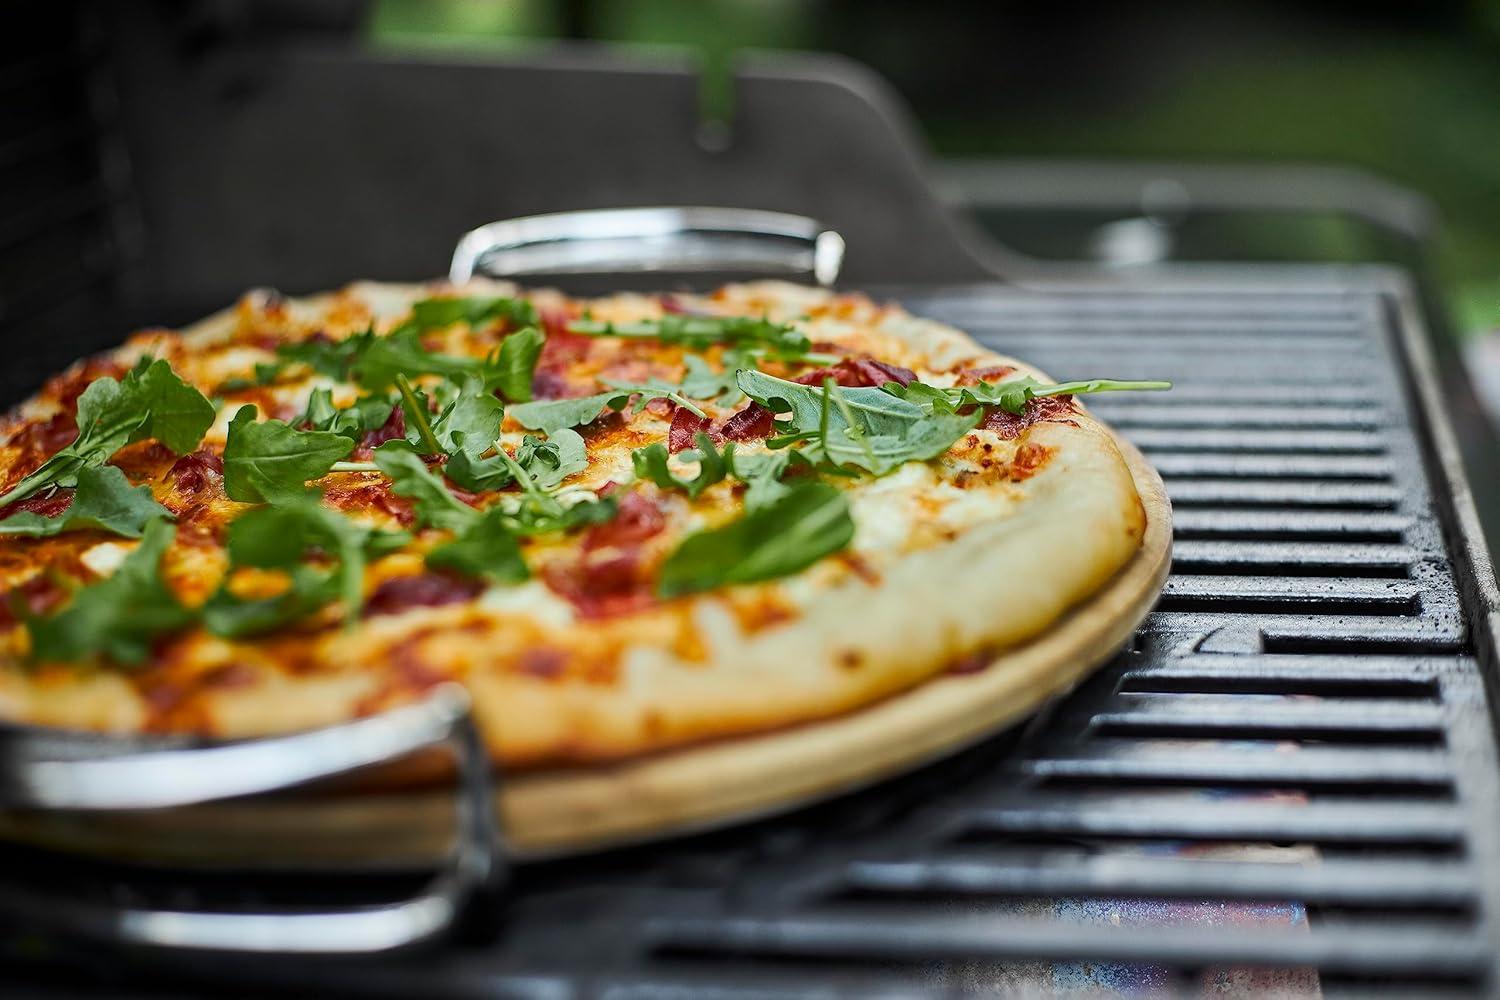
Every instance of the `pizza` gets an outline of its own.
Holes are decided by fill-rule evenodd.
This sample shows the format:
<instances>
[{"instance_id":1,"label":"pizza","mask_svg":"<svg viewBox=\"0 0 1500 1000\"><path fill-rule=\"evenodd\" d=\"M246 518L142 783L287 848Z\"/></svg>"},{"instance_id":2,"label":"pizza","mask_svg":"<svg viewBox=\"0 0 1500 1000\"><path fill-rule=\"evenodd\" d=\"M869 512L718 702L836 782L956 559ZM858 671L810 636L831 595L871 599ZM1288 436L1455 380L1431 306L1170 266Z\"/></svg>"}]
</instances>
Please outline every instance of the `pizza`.
<instances>
[{"instance_id":1,"label":"pizza","mask_svg":"<svg viewBox=\"0 0 1500 1000\"><path fill-rule=\"evenodd\" d=\"M463 286L359 284L304 300L261 291L183 332L151 328L53 378L0 426L0 719L70 729L244 738L322 725L383 711L453 680L467 687L494 760L518 768L597 763L838 716L969 666L1041 634L1130 562L1144 535L1143 507L1115 439L1075 398L1089 392L1162 387L1163 383L1056 382L946 326L858 296L771 282L727 286L707 295L618 295L590 300L478 280Z\"/></svg>"}]
</instances>

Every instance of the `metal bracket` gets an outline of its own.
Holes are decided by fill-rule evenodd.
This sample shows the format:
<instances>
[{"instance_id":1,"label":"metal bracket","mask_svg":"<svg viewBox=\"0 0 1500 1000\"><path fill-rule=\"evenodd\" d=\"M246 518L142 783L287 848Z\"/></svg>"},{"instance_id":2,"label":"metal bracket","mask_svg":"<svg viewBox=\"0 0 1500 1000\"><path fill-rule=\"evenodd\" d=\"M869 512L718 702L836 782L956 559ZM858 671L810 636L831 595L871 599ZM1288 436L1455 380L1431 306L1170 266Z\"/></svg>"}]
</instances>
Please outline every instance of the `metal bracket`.
<instances>
[{"instance_id":1,"label":"metal bracket","mask_svg":"<svg viewBox=\"0 0 1500 1000\"><path fill-rule=\"evenodd\" d=\"M467 692L449 684L422 702L368 718L298 734L197 748L111 750L108 741L93 743L92 756L77 756L41 742L28 753L24 742L0 758L0 807L79 811L139 810L178 807L286 789L398 759L425 748L445 746L454 754L457 772L455 844L446 864L416 895L398 902L338 909L238 913L101 906L13 886L0 886L0 917L24 926L119 945L242 954L358 955L392 951L421 944L450 931L475 892L500 887L507 870L495 817L490 762L471 712Z\"/></svg>"},{"instance_id":2,"label":"metal bracket","mask_svg":"<svg viewBox=\"0 0 1500 1000\"><path fill-rule=\"evenodd\" d=\"M456 246L449 272L450 281L460 285L477 273L497 277L517 277L547 274L617 274L649 272L808 275L825 287L837 280L846 247L840 234L812 219L788 213L705 207L653 207L580 211L531 216L490 223L466 233Z\"/></svg>"}]
</instances>

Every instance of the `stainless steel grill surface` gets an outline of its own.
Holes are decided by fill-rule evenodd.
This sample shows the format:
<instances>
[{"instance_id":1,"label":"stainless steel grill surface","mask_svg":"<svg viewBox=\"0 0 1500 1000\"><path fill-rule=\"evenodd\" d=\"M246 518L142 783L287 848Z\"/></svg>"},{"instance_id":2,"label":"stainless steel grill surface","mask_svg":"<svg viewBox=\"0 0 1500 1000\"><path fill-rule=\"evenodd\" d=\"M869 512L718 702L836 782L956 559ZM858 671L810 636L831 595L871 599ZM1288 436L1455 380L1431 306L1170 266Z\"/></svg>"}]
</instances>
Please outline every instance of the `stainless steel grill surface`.
<instances>
[{"instance_id":1,"label":"stainless steel grill surface","mask_svg":"<svg viewBox=\"0 0 1500 1000\"><path fill-rule=\"evenodd\" d=\"M1393 302L1375 282L1244 291L1023 291L986 287L905 295L910 310L951 322L1057 376L1167 377L1178 385L1171 393L1095 397L1089 405L1145 451L1166 479L1176 510L1175 568L1160 602L1127 651L1025 732L991 741L912 776L785 818L671 844L521 869L498 938L412 958L310 968L263 962L247 976L405 995L485 992L544 997L872 995L1066 984L1111 969L1131 980L1189 989L1237 967L1273 968L1314 991L1491 992L1497 943L1490 924L1500 883L1495 746L1479 662L1492 652L1475 638L1445 537L1454 537L1453 515L1434 479L1435 450L1414 399Z\"/></svg>"}]
</instances>

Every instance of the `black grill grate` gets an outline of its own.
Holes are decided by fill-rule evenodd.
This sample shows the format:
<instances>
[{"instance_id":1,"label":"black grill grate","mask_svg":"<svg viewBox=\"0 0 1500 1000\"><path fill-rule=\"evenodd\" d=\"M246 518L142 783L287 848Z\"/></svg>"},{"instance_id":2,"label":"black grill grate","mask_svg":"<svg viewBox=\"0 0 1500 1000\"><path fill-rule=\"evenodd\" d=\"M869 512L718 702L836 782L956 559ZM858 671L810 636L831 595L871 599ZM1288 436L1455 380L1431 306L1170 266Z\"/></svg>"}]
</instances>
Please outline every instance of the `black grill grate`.
<instances>
[{"instance_id":1,"label":"black grill grate","mask_svg":"<svg viewBox=\"0 0 1500 1000\"><path fill-rule=\"evenodd\" d=\"M907 296L911 310L951 322L1060 376L1171 377L1179 386L1169 395L1099 397L1093 407L1147 453L1166 478L1177 516L1176 566L1162 599L1128 650L1038 723L900 780L792 816L673 844L523 869L500 942L455 947L419 959L295 973L300 987L321 981L392 994L493 991L525 996L804 996L1153 984L1170 991L1217 983L1362 993L1378 982L1395 991L1490 992L1495 954L1497 764L1482 679L1425 464L1433 453L1415 420L1400 349L1381 293L1356 285L1257 292L1031 292L985 288ZM1160 919L1111 921L1115 900L1153 901Z\"/></svg>"}]
</instances>

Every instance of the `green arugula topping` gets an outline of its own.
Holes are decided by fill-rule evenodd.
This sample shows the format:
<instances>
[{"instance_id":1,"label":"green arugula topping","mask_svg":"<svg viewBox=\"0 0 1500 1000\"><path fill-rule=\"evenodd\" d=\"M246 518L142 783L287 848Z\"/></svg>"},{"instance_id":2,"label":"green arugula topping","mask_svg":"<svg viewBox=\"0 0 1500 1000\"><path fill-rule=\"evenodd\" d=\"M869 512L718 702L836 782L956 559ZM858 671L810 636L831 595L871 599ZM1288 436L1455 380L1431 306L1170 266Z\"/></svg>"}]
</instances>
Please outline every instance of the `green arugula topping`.
<instances>
[{"instance_id":1,"label":"green arugula topping","mask_svg":"<svg viewBox=\"0 0 1500 1000\"><path fill-rule=\"evenodd\" d=\"M498 455L486 458L478 458L465 451L459 451L444 464L444 475L460 488L477 493L501 489L515 481L510 462Z\"/></svg>"},{"instance_id":2,"label":"green arugula topping","mask_svg":"<svg viewBox=\"0 0 1500 1000\"><path fill-rule=\"evenodd\" d=\"M530 400L532 375L545 338L534 326L538 322L535 309L523 299L488 298L429 299L414 303L411 318L385 337L377 337L366 345L350 367L353 374L366 389L379 390L395 383L398 375L414 378L433 374L454 381L476 378L488 389L498 387L510 401ZM497 351L482 359L452 356L427 351L420 339L423 331L464 322L475 328L496 319L505 319L508 323L526 327L506 337Z\"/></svg>"},{"instance_id":3,"label":"green arugula topping","mask_svg":"<svg viewBox=\"0 0 1500 1000\"><path fill-rule=\"evenodd\" d=\"M332 391L326 387L312 390L306 409L297 424L306 424L308 430L331 432L358 442L367 432L379 429L387 422L394 407L389 399L378 396L362 396L352 406L342 409L336 408L332 401Z\"/></svg>"},{"instance_id":4,"label":"green arugula topping","mask_svg":"<svg viewBox=\"0 0 1500 1000\"><path fill-rule=\"evenodd\" d=\"M723 353L723 370L715 372L701 356L690 354L684 357L686 372L678 388L682 395L694 399L711 400L724 407L732 407L745 398L736 381L737 372L742 369L752 369L756 367L754 355L748 351L730 348Z\"/></svg>"},{"instance_id":5,"label":"green arugula topping","mask_svg":"<svg viewBox=\"0 0 1500 1000\"><path fill-rule=\"evenodd\" d=\"M656 398L667 399L701 417L705 416L703 411L674 390L650 385L617 384L609 391L585 397L537 401L511 406L509 414L525 427L542 431L550 435L557 430L575 427L590 423L597 419L606 408L624 411L630 404L631 396L637 397L633 409L638 413L649 400Z\"/></svg>"},{"instance_id":6,"label":"green arugula topping","mask_svg":"<svg viewBox=\"0 0 1500 1000\"><path fill-rule=\"evenodd\" d=\"M531 576L521 553L519 544L499 508L494 508L482 514L478 514L472 523L451 540L432 549L424 560L430 568L449 571L498 583L521 583Z\"/></svg>"},{"instance_id":7,"label":"green arugula topping","mask_svg":"<svg viewBox=\"0 0 1500 1000\"><path fill-rule=\"evenodd\" d=\"M587 452L582 436L566 428L554 431L546 441L527 434L514 459L496 444L496 455L480 459L471 452L460 451L447 461L444 471L448 478L461 488L477 492L500 489L517 481L515 470L518 466L544 490L554 489L566 478L587 468Z\"/></svg>"},{"instance_id":8,"label":"green arugula topping","mask_svg":"<svg viewBox=\"0 0 1500 1000\"><path fill-rule=\"evenodd\" d=\"M439 455L445 452L432 427L427 393L413 387L404 374L396 374L395 379L406 428L405 443L418 453L426 455Z\"/></svg>"},{"instance_id":9,"label":"green arugula topping","mask_svg":"<svg viewBox=\"0 0 1500 1000\"><path fill-rule=\"evenodd\" d=\"M434 329L462 322L475 329L495 320L503 319L512 327L535 326L540 322L535 308L527 300L508 297L462 297L458 298L430 298L413 303L410 323L420 330Z\"/></svg>"},{"instance_id":10,"label":"green arugula topping","mask_svg":"<svg viewBox=\"0 0 1500 1000\"><path fill-rule=\"evenodd\" d=\"M195 450L214 418L214 407L199 391L179 378L164 360L143 359L121 382L107 376L92 381L79 398L77 409L78 436L0 497L0 507L28 497L46 486L75 486L81 469L102 466L119 449L132 442L153 437L178 455Z\"/></svg>"},{"instance_id":11,"label":"green arugula topping","mask_svg":"<svg viewBox=\"0 0 1500 1000\"><path fill-rule=\"evenodd\" d=\"M789 419L777 421L782 434L768 442L773 448L806 441L805 455L814 462L825 462L834 467L854 466L879 476L888 474L909 461L926 461L944 454L962 435L976 426L983 415L977 411L966 414L932 412L880 389L863 387L811 386L784 380L756 371L739 371L737 384L752 399L776 413L789 415Z\"/></svg>"},{"instance_id":12,"label":"green arugula topping","mask_svg":"<svg viewBox=\"0 0 1500 1000\"><path fill-rule=\"evenodd\" d=\"M781 480L794 466L811 470L811 462L801 451L789 449L767 452L737 452L735 442L726 443L720 453L707 434L698 433L695 448L681 453L680 460L699 463L698 474L691 480L680 479L671 472L668 449L657 443L633 450L632 460L636 477L653 482L658 488L683 490L694 500L707 488L731 476L747 484L744 500L747 509L753 510L772 505L794 488Z\"/></svg>"},{"instance_id":13,"label":"green arugula topping","mask_svg":"<svg viewBox=\"0 0 1500 1000\"><path fill-rule=\"evenodd\" d=\"M300 431L279 420L256 421L257 407L244 405L235 415L228 428L228 436L223 455L225 492L231 499L249 503L274 503L296 501L306 493L306 482L326 475L334 465L354 448L351 438L329 431Z\"/></svg>"},{"instance_id":14,"label":"green arugula topping","mask_svg":"<svg viewBox=\"0 0 1500 1000\"><path fill-rule=\"evenodd\" d=\"M530 435L525 436L515 461L539 489L554 490L566 478L587 468L588 463L585 440L573 430L563 428L553 432L545 441Z\"/></svg>"},{"instance_id":15,"label":"green arugula topping","mask_svg":"<svg viewBox=\"0 0 1500 1000\"><path fill-rule=\"evenodd\" d=\"M432 424L431 431L442 454L452 455L463 452L475 457L489 449L497 437L505 412L504 404L492 394L485 391L481 382L472 378L465 381L454 398L439 414Z\"/></svg>"},{"instance_id":16,"label":"green arugula topping","mask_svg":"<svg viewBox=\"0 0 1500 1000\"><path fill-rule=\"evenodd\" d=\"M394 384L397 373L413 378L429 374L458 379L473 374L490 386L498 385L509 399L529 399L531 375L543 338L538 330L522 330L508 336L497 355L482 359L454 357L427 351L420 342L422 332L464 322L475 328L496 319L504 319L513 326L534 327L538 321L534 307L524 300L503 297L489 298L431 298L413 303L411 317L385 337L375 333L373 328L340 340L316 338L277 347L282 366L257 365L255 381L232 380L224 385L225 391L272 382L286 363L303 363L319 373L342 382L355 377L367 390L383 390Z\"/></svg>"},{"instance_id":17,"label":"green arugula topping","mask_svg":"<svg viewBox=\"0 0 1500 1000\"><path fill-rule=\"evenodd\" d=\"M845 495L827 483L811 482L789 488L783 496L767 506L747 511L742 517L722 527L688 536L663 564L656 591L665 598L715 589L724 585L748 583L788 576L849 545L855 530Z\"/></svg>"},{"instance_id":18,"label":"green arugula topping","mask_svg":"<svg viewBox=\"0 0 1500 1000\"><path fill-rule=\"evenodd\" d=\"M612 501L596 500L566 505L546 492L523 464L502 451L498 454L509 464L511 477L523 485L523 496L481 512L460 501L421 459L407 451L376 449L376 463L391 480L394 491L413 500L420 524L454 532L456 538L434 549L427 558L430 566L487 578L496 582L518 582L528 576L515 536L568 530L612 518L617 507ZM542 448L536 447L531 455L541 454Z\"/></svg>"},{"instance_id":19,"label":"green arugula topping","mask_svg":"<svg viewBox=\"0 0 1500 1000\"><path fill-rule=\"evenodd\" d=\"M222 382L215 391L219 394L235 392L274 384L284 372L284 365L280 363L255 363L251 377L233 377Z\"/></svg>"},{"instance_id":20,"label":"green arugula topping","mask_svg":"<svg viewBox=\"0 0 1500 1000\"><path fill-rule=\"evenodd\" d=\"M354 367L379 337L372 328L338 341L319 337L298 342L280 344L276 351L283 365L274 366L256 365L256 383L263 384L274 380L286 363L303 363L318 373L338 381L349 381ZM227 383L222 387L228 390L241 387Z\"/></svg>"},{"instance_id":21,"label":"green arugula topping","mask_svg":"<svg viewBox=\"0 0 1500 1000\"><path fill-rule=\"evenodd\" d=\"M500 347L495 382L497 388L507 400L516 403L531 401L534 372L545 341L544 335L535 326L528 326L506 337Z\"/></svg>"},{"instance_id":22,"label":"green arugula topping","mask_svg":"<svg viewBox=\"0 0 1500 1000\"><path fill-rule=\"evenodd\" d=\"M802 358L811 351L811 341L792 324L778 323L765 318L669 315L661 318L618 324L583 319L570 322L567 329L571 332L589 335L658 340L665 343L700 349L716 344L760 348L777 358Z\"/></svg>"},{"instance_id":23,"label":"green arugula topping","mask_svg":"<svg viewBox=\"0 0 1500 1000\"><path fill-rule=\"evenodd\" d=\"M346 625L358 619L363 602L364 571L368 558L392 551L410 539L405 533L379 531L360 524L324 506L318 492L306 492L275 505L249 510L230 524L227 545L231 563L224 583L200 610L205 627L216 634L232 638L264 632L301 619L336 600L342 601ZM284 592L269 598L243 599L233 594L226 584L236 569L244 567L283 571L291 582ZM309 558L320 564L333 563L325 568L309 564Z\"/></svg>"},{"instance_id":24,"label":"green arugula topping","mask_svg":"<svg viewBox=\"0 0 1500 1000\"><path fill-rule=\"evenodd\" d=\"M813 469L810 460L798 450L788 449L761 453L749 452L738 452L726 447L725 460L730 474L748 485L743 500L748 510L756 510L773 505L789 493L795 487L783 482L783 477L794 468Z\"/></svg>"},{"instance_id":25,"label":"green arugula topping","mask_svg":"<svg viewBox=\"0 0 1500 1000\"><path fill-rule=\"evenodd\" d=\"M728 473L735 446L733 442L726 444L722 455L716 448L713 441L707 434L700 432L696 435L696 449L682 452L680 460L699 463L698 474L691 481L678 478L670 471L668 450L658 442L632 451L632 463L637 477L651 481L663 489L678 489L687 493L690 499L695 499L706 489L724 480Z\"/></svg>"},{"instance_id":26,"label":"green arugula topping","mask_svg":"<svg viewBox=\"0 0 1500 1000\"><path fill-rule=\"evenodd\" d=\"M146 524L141 541L110 577L78 590L64 609L50 617L28 619L32 659L49 662L78 661L101 655L122 664L139 664L147 658L154 638L188 626L195 614L181 605L160 577L159 563L175 534L175 528L159 518Z\"/></svg>"},{"instance_id":27,"label":"green arugula topping","mask_svg":"<svg viewBox=\"0 0 1500 1000\"><path fill-rule=\"evenodd\" d=\"M1034 398L1119 391L1157 391L1170 389L1173 383L1166 381L1127 381L1103 379L1080 380L1061 383L1046 383L1027 376L998 383L983 382L974 386L939 388L916 382L905 387L893 382L882 385L882 391L925 406L931 412L952 413L975 406L994 406L1016 415L1024 414L1027 403Z\"/></svg>"},{"instance_id":28,"label":"green arugula topping","mask_svg":"<svg viewBox=\"0 0 1500 1000\"><path fill-rule=\"evenodd\" d=\"M139 538L151 519L172 517L171 512L156 502L149 487L131 485L121 470L112 466L81 468L77 475L77 489L69 507L56 517L46 517L30 511L19 512L0 522L0 536L12 535L42 537L73 530L96 529L131 538Z\"/></svg>"},{"instance_id":29,"label":"green arugula topping","mask_svg":"<svg viewBox=\"0 0 1500 1000\"><path fill-rule=\"evenodd\" d=\"M548 483L557 483L587 461L581 437L567 438L569 432L564 429L556 432L551 441L544 442L532 437L526 438L514 459L501 448L496 457L508 465L522 492L518 501L502 500L502 516L510 530L519 535L533 535L567 531L611 520L619 507L613 499L601 499L587 493L584 500L566 504L548 491Z\"/></svg>"},{"instance_id":30,"label":"green arugula topping","mask_svg":"<svg viewBox=\"0 0 1500 1000\"><path fill-rule=\"evenodd\" d=\"M430 374L457 381L469 377L476 377L486 384L494 384L498 377L498 358L495 354L482 358L452 356L428 351L421 343L421 333L416 327L401 327L384 337L377 337L353 364L352 373L356 381L368 391L384 390L397 383L398 377L415 378Z\"/></svg>"},{"instance_id":31,"label":"green arugula topping","mask_svg":"<svg viewBox=\"0 0 1500 1000\"><path fill-rule=\"evenodd\" d=\"M381 472L390 478L393 492L412 500L419 525L428 526L461 533L480 516L479 512L453 495L440 476L430 470L421 458L409 451L382 446L375 451L374 459Z\"/></svg>"}]
</instances>

